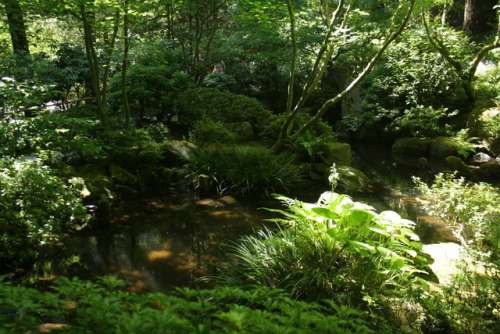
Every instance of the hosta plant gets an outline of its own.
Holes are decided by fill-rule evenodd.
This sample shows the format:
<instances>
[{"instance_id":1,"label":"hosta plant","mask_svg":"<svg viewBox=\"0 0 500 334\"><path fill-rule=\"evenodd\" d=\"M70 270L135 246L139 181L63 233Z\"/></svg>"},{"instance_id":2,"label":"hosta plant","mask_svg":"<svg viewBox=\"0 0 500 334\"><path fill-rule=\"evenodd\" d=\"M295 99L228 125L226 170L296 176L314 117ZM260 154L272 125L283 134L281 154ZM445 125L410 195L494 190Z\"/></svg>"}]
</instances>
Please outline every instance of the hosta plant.
<instances>
[{"instance_id":1,"label":"hosta plant","mask_svg":"<svg viewBox=\"0 0 500 334\"><path fill-rule=\"evenodd\" d=\"M288 210L273 210L282 214L285 218L279 220L283 227L276 233L268 231L260 233L260 236L246 236L234 248L236 259L222 269L218 281L224 284L237 285L262 285L284 289L296 297L313 300L332 298L343 303L359 303L370 302L382 295L396 294L401 286L411 284L426 285L425 277L431 260L429 256L422 252L422 245L413 231L414 223L401 217L396 212L388 211L377 213L371 206L353 201L350 197L332 192L324 192L316 203L308 203L281 196L277 197L288 207Z\"/></svg>"}]
</instances>

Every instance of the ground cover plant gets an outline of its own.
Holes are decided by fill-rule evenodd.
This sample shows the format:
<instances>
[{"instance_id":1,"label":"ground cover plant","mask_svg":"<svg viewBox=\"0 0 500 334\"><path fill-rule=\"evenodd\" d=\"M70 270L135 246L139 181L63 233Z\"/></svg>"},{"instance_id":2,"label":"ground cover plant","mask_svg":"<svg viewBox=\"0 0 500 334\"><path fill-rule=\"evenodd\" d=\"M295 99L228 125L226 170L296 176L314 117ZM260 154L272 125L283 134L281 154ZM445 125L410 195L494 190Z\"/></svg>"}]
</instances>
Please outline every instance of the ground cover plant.
<instances>
[{"instance_id":1,"label":"ground cover plant","mask_svg":"<svg viewBox=\"0 0 500 334\"><path fill-rule=\"evenodd\" d=\"M140 295L123 291L126 283L113 277L101 278L94 282L62 278L48 291L43 292L30 288L0 282L0 330L5 333L37 332L45 323L56 320L56 324L50 323L60 333L253 333L330 333L334 334L355 333L376 333L370 328L368 315L347 306L339 306L331 302L321 304L298 301L290 298L282 291L263 288L247 291L236 288L221 288L213 290L194 290L186 288L178 288L170 295L155 293Z\"/></svg>"}]
</instances>

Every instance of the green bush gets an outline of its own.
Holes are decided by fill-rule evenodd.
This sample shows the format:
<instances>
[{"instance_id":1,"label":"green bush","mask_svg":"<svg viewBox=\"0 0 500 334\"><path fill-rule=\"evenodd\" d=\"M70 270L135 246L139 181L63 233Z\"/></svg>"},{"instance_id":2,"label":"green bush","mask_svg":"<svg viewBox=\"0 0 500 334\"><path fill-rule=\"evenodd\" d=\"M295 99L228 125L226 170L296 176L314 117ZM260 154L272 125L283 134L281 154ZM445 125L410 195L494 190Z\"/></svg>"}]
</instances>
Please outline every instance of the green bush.
<instances>
[{"instance_id":1,"label":"green bush","mask_svg":"<svg viewBox=\"0 0 500 334\"><path fill-rule=\"evenodd\" d=\"M140 121L145 117L156 117L160 120L167 120L167 115L174 115L174 108L178 95L190 86L191 78L186 73L177 70L173 67L163 65L147 66L140 64L135 64L129 68L127 75L127 87L130 109L133 117ZM109 102L110 106L113 111L123 110L121 105L123 104L121 86L121 72L118 72L111 80L109 88Z\"/></svg>"},{"instance_id":2,"label":"green bush","mask_svg":"<svg viewBox=\"0 0 500 334\"><path fill-rule=\"evenodd\" d=\"M190 141L200 146L204 146L208 144L231 144L236 142L237 136L236 134L225 127L224 123L218 121L214 121L209 119L206 119L195 122L192 128L189 132L189 137Z\"/></svg>"},{"instance_id":3,"label":"green bush","mask_svg":"<svg viewBox=\"0 0 500 334\"><path fill-rule=\"evenodd\" d=\"M240 240L234 248L235 260L223 267L217 281L224 285L245 286L265 286L283 289L295 297L309 300L334 299L342 304L355 305L369 304L379 301L382 295L391 296L397 295L401 286L427 284L417 274L426 273L429 257L421 251L422 244L410 239L416 237L413 231L414 223L401 218L396 212L387 211L377 214L371 206L353 201L347 196L325 191L321 196L317 203L307 203L284 197L279 197L288 207L288 211L274 210L283 214L286 218L278 221L285 224L285 228L276 233L267 232L257 236L249 236Z\"/></svg>"},{"instance_id":4,"label":"green bush","mask_svg":"<svg viewBox=\"0 0 500 334\"><path fill-rule=\"evenodd\" d=\"M500 193L498 189L486 183L469 183L463 178L458 178L453 174L438 174L430 187L418 179L414 180L418 188L422 192L421 201L423 207L429 214L439 217L451 228L465 251L461 253L461 257L457 272L449 283L443 286L441 290L419 294L417 299L424 308L425 312L426 325L433 331L439 330L454 333L497 333L500 320L498 311L500 307Z\"/></svg>"},{"instance_id":5,"label":"green bush","mask_svg":"<svg viewBox=\"0 0 500 334\"><path fill-rule=\"evenodd\" d=\"M319 120L308 130L303 133L302 135L287 142L286 145L294 153L301 157L310 161L323 161L329 143L338 141L331 126L323 120ZM270 117L268 121L264 126L261 136L263 139L273 141L277 139L281 129L282 125L286 118L284 114L275 114ZM300 127L312 118L308 113L299 113L296 119L295 127Z\"/></svg>"},{"instance_id":6,"label":"green bush","mask_svg":"<svg viewBox=\"0 0 500 334\"><path fill-rule=\"evenodd\" d=\"M209 88L215 88L222 91L225 90L235 92L237 88L237 83L235 78L231 75L220 73L212 73L205 76L203 82L203 86Z\"/></svg>"},{"instance_id":7,"label":"green bush","mask_svg":"<svg viewBox=\"0 0 500 334\"><path fill-rule=\"evenodd\" d=\"M0 162L0 187L1 191L0 202L0 261L5 261L14 265L33 260L37 253L36 249L39 244L50 242L57 239L63 233L71 228L85 224L89 218L80 198L87 193L82 179L74 178L66 180L56 177L51 169L38 161L25 161L3 158Z\"/></svg>"},{"instance_id":8,"label":"green bush","mask_svg":"<svg viewBox=\"0 0 500 334\"><path fill-rule=\"evenodd\" d=\"M6 120L0 122L0 136L5 144L1 155L17 156L31 154L41 154L51 158L56 158L68 162L76 160L101 158L105 153L102 148L102 142L95 138L98 132L100 122L89 119L68 117L64 115L55 113L53 114L42 114L36 117L20 119L15 122L10 122Z\"/></svg>"},{"instance_id":9,"label":"green bush","mask_svg":"<svg viewBox=\"0 0 500 334\"><path fill-rule=\"evenodd\" d=\"M300 173L299 168L291 163L291 159L283 155L273 155L267 148L247 147L238 147L234 149L218 149L213 151L199 150L189 162L188 167L195 176L202 174L207 175L215 185L219 193L230 192L238 195L249 196L257 196L266 197L273 193L282 192L287 192L296 185L300 178Z\"/></svg>"},{"instance_id":10,"label":"green bush","mask_svg":"<svg viewBox=\"0 0 500 334\"><path fill-rule=\"evenodd\" d=\"M39 332L39 325L56 316L61 323L57 331L63 333L291 333L304 334L313 332L327 334L374 333L367 314L346 306L340 306L328 301L322 304L301 302L289 298L282 291L263 288L246 291L236 288L223 288L212 290L193 290L186 288L177 288L171 296L157 293L140 295L122 291L126 283L113 277L99 279L96 283L75 279L60 278L52 291L40 292L34 289L14 286L0 281L0 331L8 333Z\"/></svg>"},{"instance_id":11,"label":"green bush","mask_svg":"<svg viewBox=\"0 0 500 334\"><path fill-rule=\"evenodd\" d=\"M130 168L136 168L141 165L155 164L160 162L163 158L163 150L162 146L166 138L163 138L154 127L146 127L144 128L134 128L111 131L103 134L102 138L106 153L110 160L121 165ZM166 131L164 128L159 131Z\"/></svg>"},{"instance_id":12,"label":"green bush","mask_svg":"<svg viewBox=\"0 0 500 334\"><path fill-rule=\"evenodd\" d=\"M223 91L213 88L197 88L190 89L185 92L179 97L177 105L179 114L179 121L186 126L193 126L196 121L207 119L224 123L243 122L250 122L253 126L257 128L266 122L271 113L267 110L255 99L242 95L232 93L227 91Z\"/></svg>"}]
</instances>

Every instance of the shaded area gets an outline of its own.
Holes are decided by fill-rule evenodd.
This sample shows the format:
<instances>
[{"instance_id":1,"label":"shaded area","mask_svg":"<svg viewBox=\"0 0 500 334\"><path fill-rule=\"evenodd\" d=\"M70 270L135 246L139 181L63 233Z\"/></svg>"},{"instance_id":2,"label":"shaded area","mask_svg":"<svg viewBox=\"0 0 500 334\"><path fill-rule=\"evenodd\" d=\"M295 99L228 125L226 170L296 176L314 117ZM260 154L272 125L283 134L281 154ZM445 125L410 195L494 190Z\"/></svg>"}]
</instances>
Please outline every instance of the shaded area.
<instances>
[{"instance_id":1,"label":"shaded area","mask_svg":"<svg viewBox=\"0 0 500 334\"><path fill-rule=\"evenodd\" d=\"M267 211L257 210L258 203L240 202L231 197L197 199L192 193L164 196L151 196L121 203L109 223L69 235L62 244L44 247L41 258L24 278L29 283L39 285L60 275L75 276L88 279L101 275L115 274L131 283L127 290L138 292L155 291L165 292L172 286L204 287L205 283L196 280L200 277L213 274L216 262L227 253L230 243L245 234L249 234L261 228L262 220L270 215Z\"/></svg>"}]
</instances>

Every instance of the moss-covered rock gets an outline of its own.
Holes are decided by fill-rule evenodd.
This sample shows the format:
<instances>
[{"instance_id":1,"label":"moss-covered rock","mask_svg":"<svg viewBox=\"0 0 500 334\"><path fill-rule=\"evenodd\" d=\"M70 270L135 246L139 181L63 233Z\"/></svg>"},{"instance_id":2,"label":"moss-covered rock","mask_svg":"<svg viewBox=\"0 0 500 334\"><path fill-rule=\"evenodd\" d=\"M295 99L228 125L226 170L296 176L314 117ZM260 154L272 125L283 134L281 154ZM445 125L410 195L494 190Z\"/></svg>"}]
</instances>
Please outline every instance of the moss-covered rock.
<instances>
[{"instance_id":1,"label":"moss-covered rock","mask_svg":"<svg viewBox=\"0 0 500 334\"><path fill-rule=\"evenodd\" d=\"M485 180L489 180L498 182L499 179L500 181L500 164L493 162L494 163L489 163L483 164L478 167L480 168L476 170L476 175L481 179Z\"/></svg>"},{"instance_id":2,"label":"moss-covered rock","mask_svg":"<svg viewBox=\"0 0 500 334\"><path fill-rule=\"evenodd\" d=\"M346 192L353 192L360 191L368 185L371 181L364 173L352 167L348 166L339 166L336 168L339 175L339 178L337 184L338 188Z\"/></svg>"},{"instance_id":3,"label":"moss-covered rock","mask_svg":"<svg viewBox=\"0 0 500 334\"><path fill-rule=\"evenodd\" d=\"M490 148L491 152L492 152L497 155L500 155L500 138L497 138L490 142Z\"/></svg>"},{"instance_id":4,"label":"moss-covered rock","mask_svg":"<svg viewBox=\"0 0 500 334\"><path fill-rule=\"evenodd\" d=\"M438 137L433 140L430 146L430 155L435 157L444 158L451 156L456 156L458 151L457 150L457 145L451 138L443 137Z\"/></svg>"},{"instance_id":5,"label":"moss-covered rock","mask_svg":"<svg viewBox=\"0 0 500 334\"><path fill-rule=\"evenodd\" d=\"M450 156L445 159L450 169L454 171L457 171L458 174L462 176L469 177L472 175L472 170L461 158L454 156Z\"/></svg>"},{"instance_id":6,"label":"moss-covered rock","mask_svg":"<svg viewBox=\"0 0 500 334\"><path fill-rule=\"evenodd\" d=\"M139 183L139 178L134 175L127 170L115 164L111 164L109 167L109 172L111 176L112 179L117 183L125 185L132 187L136 187Z\"/></svg>"},{"instance_id":7,"label":"moss-covered rock","mask_svg":"<svg viewBox=\"0 0 500 334\"><path fill-rule=\"evenodd\" d=\"M324 152L322 156L325 163L331 166L334 162L337 165L351 165L352 154L350 145L346 143L330 142L324 144Z\"/></svg>"},{"instance_id":8,"label":"moss-covered rock","mask_svg":"<svg viewBox=\"0 0 500 334\"><path fill-rule=\"evenodd\" d=\"M428 139L424 138L399 138L394 141L392 148L392 152L395 154L400 154L418 156L426 156L429 152L432 141Z\"/></svg>"}]
</instances>

